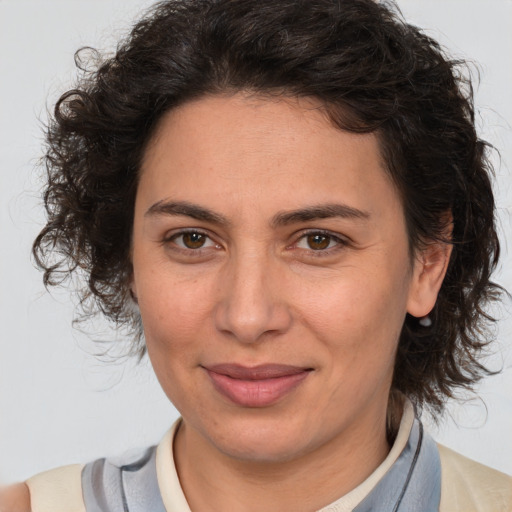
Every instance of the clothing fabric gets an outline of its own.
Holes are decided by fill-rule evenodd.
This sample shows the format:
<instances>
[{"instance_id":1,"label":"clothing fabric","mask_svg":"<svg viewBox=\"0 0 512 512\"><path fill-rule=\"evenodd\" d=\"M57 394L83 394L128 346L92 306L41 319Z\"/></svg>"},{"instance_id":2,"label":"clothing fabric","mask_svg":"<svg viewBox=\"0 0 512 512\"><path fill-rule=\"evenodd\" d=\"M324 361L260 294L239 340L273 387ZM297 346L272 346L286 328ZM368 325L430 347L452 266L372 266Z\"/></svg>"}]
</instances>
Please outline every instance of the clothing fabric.
<instances>
[{"instance_id":1,"label":"clothing fabric","mask_svg":"<svg viewBox=\"0 0 512 512\"><path fill-rule=\"evenodd\" d=\"M412 405L408 403L405 408L396 440L385 461L359 487L317 512L442 512L512 512L512 478L468 459L442 446L438 446L424 430L420 421L415 418ZM116 459L100 459L84 466L77 465L46 472L27 481L31 494L33 512L191 512L180 485L173 458L172 443L179 424L179 419L159 445Z\"/></svg>"},{"instance_id":2,"label":"clothing fabric","mask_svg":"<svg viewBox=\"0 0 512 512\"><path fill-rule=\"evenodd\" d=\"M160 492L156 468L156 446L147 449L139 456L119 461L100 459L86 465L81 474L82 492L86 512L166 512Z\"/></svg>"},{"instance_id":3,"label":"clothing fabric","mask_svg":"<svg viewBox=\"0 0 512 512\"><path fill-rule=\"evenodd\" d=\"M442 467L442 487L440 512L512 512L512 477L471 460L441 445L438 445Z\"/></svg>"}]
</instances>

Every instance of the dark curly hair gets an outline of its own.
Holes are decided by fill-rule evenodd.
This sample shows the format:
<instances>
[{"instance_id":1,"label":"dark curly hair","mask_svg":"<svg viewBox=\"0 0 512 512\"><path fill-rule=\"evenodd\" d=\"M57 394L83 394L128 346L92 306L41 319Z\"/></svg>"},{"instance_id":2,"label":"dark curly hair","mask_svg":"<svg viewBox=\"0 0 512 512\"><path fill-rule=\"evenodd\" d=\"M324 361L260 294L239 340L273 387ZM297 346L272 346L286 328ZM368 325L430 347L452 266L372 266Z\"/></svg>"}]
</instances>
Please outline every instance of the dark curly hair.
<instances>
[{"instance_id":1,"label":"dark curly hair","mask_svg":"<svg viewBox=\"0 0 512 512\"><path fill-rule=\"evenodd\" d=\"M336 127L352 132L377 134L387 168L401 194L412 252L432 240L453 243L451 261L428 327L407 315L399 343L392 390L404 393L418 405L440 412L446 400L458 388L471 388L487 371L478 358L491 339L488 328L494 320L486 311L486 303L498 299L501 288L489 280L499 255L487 144L475 132L472 90L465 63L448 58L438 43L417 28L404 22L396 6L368 0L171 0L156 4L135 26L111 58L101 59L94 50L83 49L77 53L77 64L82 72L77 87L61 95L48 126L45 163L48 181L44 199L49 220L32 247L37 264L44 269L45 285L57 285L77 271L88 281L79 292L84 310L100 311L118 325L130 328L138 352L145 352L141 322L129 292L131 274L130 247L135 195L142 156L159 120L168 111L185 102L209 94L249 91L257 94L314 97L322 103ZM454 224L450 240L445 239L451 212ZM84 60L98 62L93 70L84 65Z\"/></svg>"}]
</instances>

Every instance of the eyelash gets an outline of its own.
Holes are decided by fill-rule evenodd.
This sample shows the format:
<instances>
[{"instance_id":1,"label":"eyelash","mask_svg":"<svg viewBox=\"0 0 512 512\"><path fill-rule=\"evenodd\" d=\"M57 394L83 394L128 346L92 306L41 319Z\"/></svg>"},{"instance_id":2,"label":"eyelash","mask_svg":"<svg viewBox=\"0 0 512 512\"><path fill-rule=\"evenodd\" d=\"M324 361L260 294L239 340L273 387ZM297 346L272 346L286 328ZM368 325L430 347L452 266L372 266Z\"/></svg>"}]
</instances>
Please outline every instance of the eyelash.
<instances>
[{"instance_id":1,"label":"eyelash","mask_svg":"<svg viewBox=\"0 0 512 512\"><path fill-rule=\"evenodd\" d=\"M349 242L337 235L329 231L321 230L308 230L300 233L292 244L285 249L303 251L307 253L308 257L323 257L330 256L345 248ZM162 241L163 245L173 244L172 249L187 255L201 256L206 251L212 248L220 249L221 245L215 242L208 232L203 231L199 229L185 229L171 234L165 237ZM212 245L208 245L207 247L201 246L197 248L183 247L176 242L179 238L188 235L199 235L206 238L206 242L210 241ZM298 247L298 243L310 236L317 236L329 238L328 247L319 249L305 248ZM329 247L329 245L334 242L335 246Z\"/></svg>"},{"instance_id":2,"label":"eyelash","mask_svg":"<svg viewBox=\"0 0 512 512\"><path fill-rule=\"evenodd\" d=\"M345 248L349 243L347 240L329 231L321 230L310 230L301 232L300 234L293 244L289 247L294 250L306 251L310 257L323 257L330 256ZM336 244L332 247L328 247L324 249L305 249L297 247L297 245L300 241L305 239L310 236L321 236L330 239L329 244L333 242Z\"/></svg>"},{"instance_id":3,"label":"eyelash","mask_svg":"<svg viewBox=\"0 0 512 512\"><path fill-rule=\"evenodd\" d=\"M197 256L201 255L204 251L213 247L218 250L221 246L213 240L209 233L206 232L199 229L185 229L178 232L173 233L165 237L162 241L162 245L174 244L173 250L180 251L187 254L193 254ZM176 240L187 235L199 235L205 237L207 241L209 240L213 245L205 247L202 246L195 249L191 248L183 247L177 244Z\"/></svg>"}]
</instances>

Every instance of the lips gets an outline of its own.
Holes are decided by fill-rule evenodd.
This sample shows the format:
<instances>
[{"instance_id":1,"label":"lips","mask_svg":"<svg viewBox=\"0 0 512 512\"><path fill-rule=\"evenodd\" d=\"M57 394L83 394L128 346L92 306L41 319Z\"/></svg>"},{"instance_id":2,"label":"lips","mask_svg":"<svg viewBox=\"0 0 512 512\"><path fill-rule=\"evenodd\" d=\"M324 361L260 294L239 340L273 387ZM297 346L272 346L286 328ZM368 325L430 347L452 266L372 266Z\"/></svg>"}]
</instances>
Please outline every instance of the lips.
<instances>
[{"instance_id":1,"label":"lips","mask_svg":"<svg viewBox=\"0 0 512 512\"><path fill-rule=\"evenodd\" d=\"M249 367L233 364L221 364L204 367L215 389L222 395L237 405L247 407L264 407L272 405L283 398L301 384L310 374L312 369L286 365L270 364Z\"/></svg>"}]
</instances>

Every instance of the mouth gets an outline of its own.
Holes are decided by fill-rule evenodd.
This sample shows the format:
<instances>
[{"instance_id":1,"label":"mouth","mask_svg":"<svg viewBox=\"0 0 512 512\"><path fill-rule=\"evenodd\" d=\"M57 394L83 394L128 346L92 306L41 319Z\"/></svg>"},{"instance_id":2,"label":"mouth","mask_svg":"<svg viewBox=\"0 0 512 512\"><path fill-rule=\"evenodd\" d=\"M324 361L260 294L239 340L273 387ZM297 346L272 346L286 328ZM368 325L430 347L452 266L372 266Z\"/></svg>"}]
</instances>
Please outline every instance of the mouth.
<instances>
[{"instance_id":1,"label":"mouth","mask_svg":"<svg viewBox=\"0 0 512 512\"><path fill-rule=\"evenodd\" d=\"M272 405L279 401L294 390L309 376L313 369L279 364L267 364L250 367L234 364L220 364L206 367L203 366L216 390L234 404L245 407L264 407Z\"/></svg>"}]
</instances>

